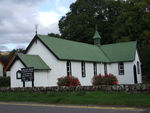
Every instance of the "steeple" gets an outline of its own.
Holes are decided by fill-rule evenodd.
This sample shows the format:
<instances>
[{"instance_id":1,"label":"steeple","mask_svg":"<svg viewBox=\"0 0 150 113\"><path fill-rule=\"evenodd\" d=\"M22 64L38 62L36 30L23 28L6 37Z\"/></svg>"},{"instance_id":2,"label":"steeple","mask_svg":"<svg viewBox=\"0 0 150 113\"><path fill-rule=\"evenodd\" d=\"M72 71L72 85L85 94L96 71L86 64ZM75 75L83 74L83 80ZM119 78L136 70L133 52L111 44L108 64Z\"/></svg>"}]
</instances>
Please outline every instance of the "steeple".
<instances>
[{"instance_id":1,"label":"steeple","mask_svg":"<svg viewBox=\"0 0 150 113\"><path fill-rule=\"evenodd\" d=\"M94 43L94 45L101 45L100 40L101 40L101 36L99 34L97 30L97 25L95 26L96 28L94 29L96 29L95 33L93 37Z\"/></svg>"}]
</instances>

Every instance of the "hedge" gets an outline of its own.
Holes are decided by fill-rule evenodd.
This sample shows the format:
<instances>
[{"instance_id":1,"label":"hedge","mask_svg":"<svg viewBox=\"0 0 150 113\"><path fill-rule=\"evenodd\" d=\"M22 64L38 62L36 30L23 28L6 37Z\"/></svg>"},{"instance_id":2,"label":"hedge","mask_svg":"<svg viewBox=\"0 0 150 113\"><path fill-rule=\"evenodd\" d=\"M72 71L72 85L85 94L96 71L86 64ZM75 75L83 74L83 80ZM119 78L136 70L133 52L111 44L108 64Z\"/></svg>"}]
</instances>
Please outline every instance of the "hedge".
<instances>
[{"instance_id":1,"label":"hedge","mask_svg":"<svg viewBox=\"0 0 150 113\"><path fill-rule=\"evenodd\" d=\"M9 87L10 85L10 77L0 77L0 87Z\"/></svg>"}]
</instances>

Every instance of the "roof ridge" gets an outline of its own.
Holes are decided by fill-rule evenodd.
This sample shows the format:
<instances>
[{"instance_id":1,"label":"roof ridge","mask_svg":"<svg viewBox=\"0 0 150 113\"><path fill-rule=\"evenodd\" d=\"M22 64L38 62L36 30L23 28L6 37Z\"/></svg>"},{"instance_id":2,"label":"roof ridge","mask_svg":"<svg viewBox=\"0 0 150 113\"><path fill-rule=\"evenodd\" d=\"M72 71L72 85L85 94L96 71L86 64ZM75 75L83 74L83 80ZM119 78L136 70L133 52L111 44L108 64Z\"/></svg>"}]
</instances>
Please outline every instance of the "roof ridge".
<instances>
[{"instance_id":1,"label":"roof ridge","mask_svg":"<svg viewBox=\"0 0 150 113\"><path fill-rule=\"evenodd\" d=\"M63 40L75 43L86 44L87 45L94 46L96 45L92 44L81 42L76 41L72 40L65 39L61 38L59 38L52 36L44 35L38 34L37 37L39 35L44 36L51 37L49 38L54 38L59 40Z\"/></svg>"},{"instance_id":2,"label":"roof ridge","mask_svg":"<svg viewBox=\"0 0 150 113\"><path fill-rule=\"evenodd\" d=\"M113 45L125 43L129 43L133 42L132 43L137 41L130 41L128 42L122 42L109 44L100 45L102 46Z\"/></svg>"}]
</instances>

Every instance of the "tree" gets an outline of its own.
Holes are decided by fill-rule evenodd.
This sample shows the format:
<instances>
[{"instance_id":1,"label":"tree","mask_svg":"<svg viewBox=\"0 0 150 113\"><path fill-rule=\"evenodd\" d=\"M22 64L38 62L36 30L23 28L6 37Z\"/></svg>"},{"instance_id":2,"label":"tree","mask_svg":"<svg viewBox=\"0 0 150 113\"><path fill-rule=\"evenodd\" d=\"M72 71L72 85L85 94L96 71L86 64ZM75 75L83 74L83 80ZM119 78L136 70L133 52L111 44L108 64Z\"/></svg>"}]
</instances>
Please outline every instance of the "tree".
<instances>
[{"instance_id":1,"label":"tree","mask_svg":"<svg viewBox=\"0 0 150 113\"><path fill-rule=\"evenodd\" d=\"M123 8L122 12L120 14L117 18L117 20L115 24L115 30L113 34L113 38L114 42L127 41L137 40L140 48L141 48L143 44L147 44L148 40L150 40L150 7L150 1L148 0L127 0L124 5Z\"/></svg>"},{"instance_id":2,"label":"tree","mask_svg":"<svg viewBox=\"0 0 150 113\"><path fill-rule=\"evenodd\" d=\"M77 0L75 3L71 4L70 9L71 11L66 14L66 16L64 16L60 19L59 24L59 28L61 35L61 37L67 39L72 40L89 43L93 43L92 37L93 37L95 31L95 27L96 23L98 26L98 30L102 38L102 43L113 43L112 36L111 36L114 30L113 25L116 20L118 15L120 14L122 5L125 2L118 0L119 1L109 0Z\"/></svg>"},{"instance_id":3,"label":"tree","mask_svg":"<svg viewBox=\"0 0 150 113\"><path fill-rule=\"evenodd\" d=\"M58 34L52 33L49 33L48 36L59 38L62 37Z\"/></svg>"}]
</instances>

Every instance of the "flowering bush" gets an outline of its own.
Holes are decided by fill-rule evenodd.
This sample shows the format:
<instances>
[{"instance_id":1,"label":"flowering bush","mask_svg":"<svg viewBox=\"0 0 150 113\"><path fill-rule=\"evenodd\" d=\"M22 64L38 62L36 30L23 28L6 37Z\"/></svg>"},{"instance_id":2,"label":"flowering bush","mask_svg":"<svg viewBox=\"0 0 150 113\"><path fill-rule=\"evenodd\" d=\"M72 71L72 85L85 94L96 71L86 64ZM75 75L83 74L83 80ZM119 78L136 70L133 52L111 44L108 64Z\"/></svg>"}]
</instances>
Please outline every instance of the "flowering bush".
<instances>
[{"instance_id":1,"label":"flowering bush","mask_svg":"<svg viewBox=\"0 0 150 113\"><path fill-rule=\"evenodd\" d=\"M95 85L114 85L118 84L118 80L117 80L116 76L115 76L112 74L106 74L103 76L100 74L95 76L92 78L92 84Z\"/></svg>"},{"instance_id":2,"label":"flowering bush","mask_svg":"<svg viewBox=\"0 0 150 113\"><path fill-rule=\"evenodd\" d=\"M57 85L60 86L71 86L71 87L80 85L80 80L79 82L78 78L72 76L66 75L68 76L58 78L58 80Z\"/></svg>"},{"instance_id":3,"label":"flowering bush","mask_svg":"<svg viewBox=\"0 0 150 113\"><path fill-rule=\"evenodd\" d=\"M92 80L92 84L95 85L104 85L105 83L104 82L104 78L100 73L99 75L95 75Z\"/></svg>"}]
</instances>

